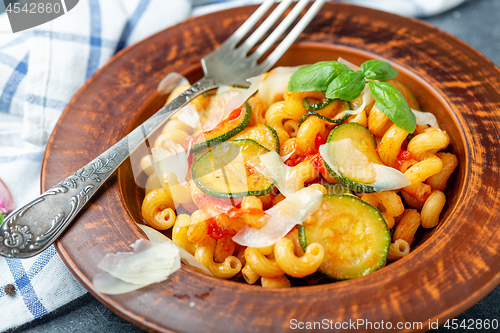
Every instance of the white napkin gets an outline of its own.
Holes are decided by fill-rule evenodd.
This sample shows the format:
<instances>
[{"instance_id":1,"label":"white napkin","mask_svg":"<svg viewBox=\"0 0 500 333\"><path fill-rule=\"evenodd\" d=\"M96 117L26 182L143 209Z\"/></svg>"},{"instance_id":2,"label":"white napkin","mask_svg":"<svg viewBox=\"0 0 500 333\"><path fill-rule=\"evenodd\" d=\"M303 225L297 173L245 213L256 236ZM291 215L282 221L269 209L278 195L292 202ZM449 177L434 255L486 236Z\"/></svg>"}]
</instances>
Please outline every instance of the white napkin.
<instances>
[{"instance_id":1,"label":"white napkin","mask_svg":"<svg viewBox=\"0 0 500 333\"><path fill-rule=\"evenodd\" d=\"M193 15L199 15L232 7L258 3L263 0L80 0L75 8L57 19L24 32L14 34L0 33L0 176L10 189L18 206L27 203L40 193L40 169L46 143L62 111L75 93L97 69L107 62L116 51ZM85 290L69 272L52 246L37 257L25 260L0 258L0 331L15 327L41 316L84 294ZM418 16L432 15L457 5L465 0L352 0L353 3L384 9L405 15ZM0 32L10 31L6 14L0 14ZM14 295L8 295L3 291L7 284L15 285L16 291Z\"/></svg>"},{"instance_id":2,"label":"white napkin","mask_svg":"<svg viewBox=\"0 0 500 333\"><path fill-rule=\"evenodd\" d=\"M40 193L40 169L46 143L62 111L75 93L97 69L107 62L116 51L183 20L191 14L191 3L187 0L80 0L76 7L64 15L41 26L15 34L0 34L0 176L8 186L18 206L27 203ZM37 257L25 260L0 258L0 331L17 326L41 316L84 294L85 290L68 271L53 246ZM0 16L0 31L7 31L7 17L5 13ZM15 285L16 291L14 295L7 295L4 290L7 284Z\"/></svg>"}]
</instances>

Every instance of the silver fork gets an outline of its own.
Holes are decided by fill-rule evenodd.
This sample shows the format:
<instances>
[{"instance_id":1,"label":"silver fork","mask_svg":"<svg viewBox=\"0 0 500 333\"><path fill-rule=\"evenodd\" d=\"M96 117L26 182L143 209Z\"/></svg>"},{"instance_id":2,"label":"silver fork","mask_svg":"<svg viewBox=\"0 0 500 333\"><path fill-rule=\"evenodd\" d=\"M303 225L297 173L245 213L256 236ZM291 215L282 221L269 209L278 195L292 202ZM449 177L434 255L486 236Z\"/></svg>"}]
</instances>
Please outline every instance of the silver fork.
<instances>
[{"instance_id":1,"label":"silver fork","mask_svg":"<svg viewBox=\"0 0 500 333\"><path fill-rule=\"evenodd\" d=\"M266 0L236 32L218 48L201 60L205 76L197 82L120 141L82 168L26 205L11 213L0 227L0 255L7 257L28 258L40 253L54 242L71 222L89 200L109 177L138 146L182 107L202 93L224 85L244 82L245 79L258 75L269 70L291 45L305 28L323 5L326 0L315 0L309 9L291 31L269 56L261 64L256 63L298 17L310 0L300 0L277 27L252 54L247 55L250 51L282 15L294 0L283 0L267 18L240 46L236 47L270 8L276 0Z\"/></svg>"}]
</instances>

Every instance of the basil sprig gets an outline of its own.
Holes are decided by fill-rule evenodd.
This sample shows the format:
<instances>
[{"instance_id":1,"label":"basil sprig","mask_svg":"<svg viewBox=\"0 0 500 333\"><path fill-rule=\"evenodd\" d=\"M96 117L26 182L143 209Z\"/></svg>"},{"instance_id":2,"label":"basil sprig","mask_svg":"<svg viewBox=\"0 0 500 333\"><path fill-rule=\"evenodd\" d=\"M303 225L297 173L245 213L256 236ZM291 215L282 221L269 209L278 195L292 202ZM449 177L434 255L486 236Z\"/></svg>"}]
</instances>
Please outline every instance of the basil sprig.
<instances>
[{"instance_id":1,"label":"basil sprig","mask_svg":"<svg viewBox=\"0 0 500 333\"><path fill-rule=\"evenodd\" d=\"M381 111L399 127L410 133L414 132L416 128L416 118L403 95L393 86L386 82L381 82L371 81L368 83L371 91L376 101L375 106Z\"/></svg>"},{"instance_id":2,"label":"basil sprig","mask_svg":"<svg viewBox=\"0 0 500 333\"><path fill-rule=\"evenodd\" d=\"M316 91L326 91L330 83L338 76L345 71L351 70L344 64L334 61L322 61L324 62L319 62L312 65L305 66L300 68L293 73L288 84L288 90L292 92Z\"/></svg>"},{"instance_id":3,"label":"basil sprig","mask_svg":"<svg viewBox=\"0 0 500 333\"><path fill-rule=\"evenodd\" d=\"M400 73L388 63L380 60L369 60L362 64L360 71L354 71L344 64L334 61L324 61L311 65L302 67L295 71L291 77L288 84L288 90L292 92L317 91L323 91L327 99L338 99L346 101L352 100L358 97L368 83L370 89L376 100L375 106L389 118L394 124L410 133L414 132L416 125L416 119L406 100L400 92L393 86L386 82L378 82L393 79Z\"/></svg>"},{"instance_id":4,"label":"basil sprig","mask_svg":"<svg viewBox=\"0 0 500 333\"><path fill-rule=\"evenodd\" d=\"M365 80L362 73L359 71L355 71L349 70L345 71L335 78L328 87L325 94L327 98L334 99L340 99L345 101L349 101L357 98L365 87Z\"/></svg>"},{"instance_id":5,"label":"basil sprig","mask_svg":"<svg viewBox=\"0 0 500 333\"><path fill-rule=\"evenodd\" d=\"M391 79L396 77L400 73L395 69L388 63L384 61L378 60L368 60L361 65L361 70L365 78L375 80L383 81Z\"/></svg>"}]
</instances>

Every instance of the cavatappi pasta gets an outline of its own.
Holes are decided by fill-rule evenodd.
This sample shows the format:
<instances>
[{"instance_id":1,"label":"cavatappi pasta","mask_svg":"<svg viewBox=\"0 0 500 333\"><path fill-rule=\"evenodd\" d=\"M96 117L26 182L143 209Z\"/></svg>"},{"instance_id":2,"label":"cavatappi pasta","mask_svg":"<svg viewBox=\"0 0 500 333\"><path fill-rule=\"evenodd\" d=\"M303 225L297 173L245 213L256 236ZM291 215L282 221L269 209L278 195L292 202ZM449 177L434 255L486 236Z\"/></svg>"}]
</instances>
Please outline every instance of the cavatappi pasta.
<instances>
[{"instance_id":1,"label":"cavatappi pasta","mask_svg":"<svg viewBox=\"0 0 500 333\"><path fill-rule=\"evenodd\" d=\"M456 155L444 151L450 143L449 135L434 124L417 124L415 130L411 133L397 125L376 104L377 100L370 91L368 73L366 86L359 96L349 101L327 98L324 91L289 91L289 81L294 67L279 88L279 80L273 79L273 87L265 82L277 72L264 73L258 86L249 89L226 87L201 95L168 121L152 145L152 154L141 159L140 166L148 176L142 214L146 224L158 230L172 229L172 241L193 255L216 277L276 288L285 288L295 284L309 284L318 279L319 272L333 279L346 279L367 274L409 254L418 230L437 226L446 201L445 188L458 162ZM380 255L376 265L354 267L352 261L364 261L362 242L377 243L371 250ZM391 77L392 86L400 90L409 105L417 109L420 105L409 89ZM315 191L317 199L315 204L299 198L306 190ZM168 102L189 86L181 86L170 94ZM276 234L278 222L289 226L283 234ZM366 228L370 229L376 239L367 239ZM233 102L246 93L245 100ZM280 69L281 78L286 69Z\"/></svg>"}]
</instances>

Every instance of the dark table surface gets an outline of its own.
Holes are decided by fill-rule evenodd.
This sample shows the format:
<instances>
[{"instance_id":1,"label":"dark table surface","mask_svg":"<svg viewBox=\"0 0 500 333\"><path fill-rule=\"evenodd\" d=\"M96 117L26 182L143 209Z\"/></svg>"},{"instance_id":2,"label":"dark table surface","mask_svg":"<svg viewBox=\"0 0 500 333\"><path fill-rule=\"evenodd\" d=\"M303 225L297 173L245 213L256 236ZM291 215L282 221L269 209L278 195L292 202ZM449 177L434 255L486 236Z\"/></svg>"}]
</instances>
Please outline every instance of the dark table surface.
<instances>
[{"instance_id":1,"label":"dark table surface","mask_svg":"<svg viewBox=\"0 0 500 333\"><path fill-rule=\"evenodd\" d=\"M430 17L423 20L459 38L478 50L500 67L500 0L472 0L454 9L436 16ZM82 297L51 313L41 318L9 332L45 332L50 333L85 332L127 333L145 332L117 316L110 310L96 300L89 293ZM457 317L458 321L473 319L483 320L488 319L496 319L500 321L500 285L473 307ZM443 332L450 331L446 328L442 327L435 332ZM475 330L483 333L488 330ZM454 332L460 331L465 329L454 330Z\"/></svg>"}]
</instances>

